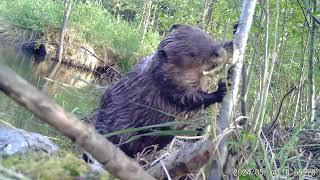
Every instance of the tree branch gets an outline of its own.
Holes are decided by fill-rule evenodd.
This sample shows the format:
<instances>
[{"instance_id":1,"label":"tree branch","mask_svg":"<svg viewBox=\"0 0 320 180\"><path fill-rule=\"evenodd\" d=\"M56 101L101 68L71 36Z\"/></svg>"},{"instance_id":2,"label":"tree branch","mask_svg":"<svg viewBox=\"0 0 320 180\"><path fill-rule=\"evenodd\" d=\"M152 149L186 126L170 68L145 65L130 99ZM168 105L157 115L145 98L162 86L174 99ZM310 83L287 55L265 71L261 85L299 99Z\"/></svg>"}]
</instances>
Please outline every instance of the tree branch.
<instances>
[{"instance_id":1,"label":"tree branch","mask_svg":"<svg viewBox=\"0 0 320 180\"><path fill-rule=\"evenodd\" d=\"M125 155L122 151L117 148L103 136L99 134L92 128L85 125L71 114L64 111L61 107L57 105L50 99L48 97L19 76L9 68L0 65L0 90L39 117L42 121L46 122L55 128L64 135L69 138L88 152L103 165L104 168L114 176L126 180L147 180L154 179L151 175L147 174L136 162Z\"/></svg>"},{"instance_id":2,"label":"tree branch","mask_svg":"<svg viewBox=\"0 0 320 180\"><path fill-rule=\"evenodd\" d=\"M267 136L274 126L280 114L284 100L291 92L297 88L295 87L294 87L291 89L282 97L279 108L276 115L275 119L270 123L270 127L268 129L265 134Z\"/></svg>"}]
</instances>

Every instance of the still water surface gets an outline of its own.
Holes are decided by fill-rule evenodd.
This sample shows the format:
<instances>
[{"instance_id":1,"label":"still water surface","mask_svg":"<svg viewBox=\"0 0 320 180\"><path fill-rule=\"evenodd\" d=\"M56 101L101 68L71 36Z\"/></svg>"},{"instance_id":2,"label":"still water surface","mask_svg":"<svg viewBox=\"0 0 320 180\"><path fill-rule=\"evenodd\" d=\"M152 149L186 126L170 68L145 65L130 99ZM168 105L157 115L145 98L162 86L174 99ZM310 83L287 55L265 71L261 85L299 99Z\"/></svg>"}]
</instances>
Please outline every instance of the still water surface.
<instances>
[{"instance_id":1,"label":"still water surface","mask_svg":"<svg viewBox=\"0 0 320 180\"><path fill-rule=\"evenodd\" d=\"M48 86L47 93L54 101L60 105L67 111L71 112L79 117L91 112L98 105L101 92L103 91L98 84L101 83L92 73L69 67L61 64L54 78L50 79ZM53 61L46 59L40 63L35 61L34 56L27 55L13 48L8 48L0 47L0 64L8 66L21 76L32 84L40 89L44 83L46 83L50 68L52 67ZM37 119L33 114L29 112L9 98L0 92L0 125L5 124L29 131L36 132L49 136L49 137L61 139L62 137L54 130L46 124Z\"/></svg>"}]
</instances>

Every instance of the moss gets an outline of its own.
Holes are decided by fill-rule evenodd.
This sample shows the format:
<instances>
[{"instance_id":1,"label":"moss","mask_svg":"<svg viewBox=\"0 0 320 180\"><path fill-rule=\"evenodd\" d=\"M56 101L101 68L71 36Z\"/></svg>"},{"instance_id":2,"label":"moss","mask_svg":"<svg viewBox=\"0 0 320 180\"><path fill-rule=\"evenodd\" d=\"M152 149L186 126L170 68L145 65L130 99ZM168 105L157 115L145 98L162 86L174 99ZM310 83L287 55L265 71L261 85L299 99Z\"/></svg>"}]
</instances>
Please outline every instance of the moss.
<instances>
[{"instance_id":1,"label":"moss","mask_svg":"<svg viewBox=\"0 0 320 180\"><path fill-rule=\"evenodd\" d=\"M6 168L14 171L32 179L44 179L48 180L59 179L66 179L64 180L73 179L109 179L109 175L106 173L96 174L91 172L89 167L84 161L73 154L68 152L61 152L54 155L50 155L43 153L36 152L23 155L16 155L8 157L0 157L0 165Z\"/></svg>"}]
</instances>

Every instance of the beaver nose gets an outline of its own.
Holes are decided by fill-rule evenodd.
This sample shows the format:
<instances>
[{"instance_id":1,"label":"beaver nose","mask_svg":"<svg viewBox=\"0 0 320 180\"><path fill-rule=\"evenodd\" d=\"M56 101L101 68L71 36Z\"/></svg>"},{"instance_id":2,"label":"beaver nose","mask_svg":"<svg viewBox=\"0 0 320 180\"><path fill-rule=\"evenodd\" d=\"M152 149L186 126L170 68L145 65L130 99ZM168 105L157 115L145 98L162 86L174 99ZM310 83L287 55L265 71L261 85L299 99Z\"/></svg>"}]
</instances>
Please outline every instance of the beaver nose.
<instances>
[{"instance_id":1,"label":"beaver nose","mask_svg":"<svg viewBox=\"0 0 320 180\"><path fill-rule=\"evenodd\" d=\"M224 49L226 50L228 54L231 53L229 54L233 53L233 41L227 41L229 42L225 42L223 45Z\"/></svg>"}]
</instances>

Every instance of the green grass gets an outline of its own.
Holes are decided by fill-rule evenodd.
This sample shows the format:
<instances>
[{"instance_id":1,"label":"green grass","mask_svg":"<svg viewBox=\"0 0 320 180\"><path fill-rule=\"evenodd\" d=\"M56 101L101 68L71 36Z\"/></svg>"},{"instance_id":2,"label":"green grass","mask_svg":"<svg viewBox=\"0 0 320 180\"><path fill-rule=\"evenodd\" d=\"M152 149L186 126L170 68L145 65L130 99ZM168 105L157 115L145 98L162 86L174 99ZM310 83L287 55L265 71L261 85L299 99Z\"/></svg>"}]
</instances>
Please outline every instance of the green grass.
<instances>
[{"instance_id":1,"label":"green grass","mask_svg":"<svg viewBox=\"0 0 320 180\"><path fill-rule=\"evenodd\" d=\"M43 31L47 28L58 28L62 21L63 15L63 4L57 3L52 1L32 0L17 0L13 1L9 0L3 0L0 5L0 16L4 17L20 27L31 30L39 31Z\"/></svg>"},{"instance_id":2,"label":"green grass","mask_svg":"<svg viewBox=\"0 0 320 180\"><path fill-rule=\"evenodd\" d=\"M115 19L110 13L99 5L92 3L77 3L72 9L70 22L71 28L76 29L76 36L83 41L97 47L100 46L113 49L119 56L119 61L118 63L125 72L135 64L139 57L145 56L153 51L159 42L160 37L158 33L148 32L145 39L143 46L140 46L141 34L137 24ZM61 26L63 17L63 4L56 1L48 0L49 1L37 0L3 0L0 5L0 16L12 22L22 28L30 30L34 30L40 32L44 32L48 29L53 29L58 31Z\"/></svg>"}]
</instances>

